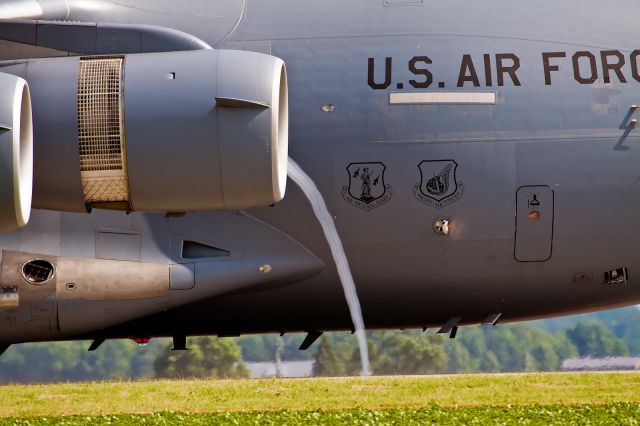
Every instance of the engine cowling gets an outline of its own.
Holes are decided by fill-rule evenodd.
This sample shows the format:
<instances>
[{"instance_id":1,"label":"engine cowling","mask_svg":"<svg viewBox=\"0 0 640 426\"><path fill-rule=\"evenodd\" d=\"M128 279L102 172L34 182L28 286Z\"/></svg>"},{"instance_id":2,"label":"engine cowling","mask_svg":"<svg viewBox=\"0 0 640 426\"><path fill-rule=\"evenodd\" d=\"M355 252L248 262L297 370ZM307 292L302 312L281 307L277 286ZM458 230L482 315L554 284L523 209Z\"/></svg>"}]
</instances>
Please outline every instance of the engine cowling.
<instances>
[{"instance_id":1,"label":"engine cowling","mask_svg":"<svg viewBox=\"0 0 640 426\"><path fill-rule=\"evenodd\" d=\"M0 73L0 232L15 230L27 224L30 216L32 197L33 160L33 138L31 105L29 88L25 80L16 76Z\"/></svg>"},{"instance_id":2,"label":"engine cowling","mask_svg":"<svg viewBox=\"0 0 640 426\"><path fill-rule=\"evenodd\" d=\"M81 211L87 208L103 208L151 212L182 212L208 210L232 210L270 205L283 199L286 185L288 146L288 105L286 71L283 61L272 56L244 51L202 50L196 51L92 57L37 59L4 67L3 71L25 77L31 88L34 116L35 166L34 207L66 211Z\"/></svg>"}]
</instances>

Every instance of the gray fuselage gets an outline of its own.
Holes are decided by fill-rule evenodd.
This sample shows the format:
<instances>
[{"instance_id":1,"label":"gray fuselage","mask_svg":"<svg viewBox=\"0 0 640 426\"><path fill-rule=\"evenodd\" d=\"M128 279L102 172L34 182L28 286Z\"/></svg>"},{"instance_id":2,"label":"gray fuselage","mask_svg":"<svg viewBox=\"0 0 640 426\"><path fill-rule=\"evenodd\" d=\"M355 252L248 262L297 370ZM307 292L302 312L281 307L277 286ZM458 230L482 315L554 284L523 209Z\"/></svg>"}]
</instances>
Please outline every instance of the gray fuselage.
<instances>
[{"instance_id":1,"label":"gray fuselage","mask_svg":"<svg viewBox=\"0 0 640 426\"><path fill-rule=\"evenodd\" d=\"M460 324L478 324L492 314L502 314L499 321L516 321L640 303L640 289L636 272L640 270L640 156L638 130L633 129L634 105L640 103L640 60L635 2L622 0L615 5L594 1L516 1L312 0L136 1L70 2L69 20L150 24L178 29L201 38L216 49L253 50L284 59L289 81L289 154L316 182L334 219L351 266L367 328L440 327L451 318L461 317ZM35 210L27 228L0 236L0 246L6 250L83 258L101 257L95 242L102 229L139 237L139 257L131 260L152 263L182 263L172 245L178 235L206 244L236 250L238 255L214 260L220 272L243 260L243 253L256 251L255 268L270 262L268 236L250 232L242 220L258 220L272 232L286 234L319 259L317 272L280 278L236 291L232 285L221 294L173 307L100 330L73 326L54 334L11 332L0 339L9 342L100 336L115 337L303 331L350 330L352 325L329 248L307 200L290 180L284 200L275 206L236 212L189 213L181 217L93 210L90 214ZM69 305L57 321L84 323L93 315L112 315L122 301ZM626 268L626 283L605 285L605 273ZM450 234L440 235L432 229L438 217L450 220ZM401 97L405 94L434 93L435 97ZM210 283L196 277L196 286L215 285ZM462 98L447 98L449 93L459 93Z\"/></svg>"}]
</instances>

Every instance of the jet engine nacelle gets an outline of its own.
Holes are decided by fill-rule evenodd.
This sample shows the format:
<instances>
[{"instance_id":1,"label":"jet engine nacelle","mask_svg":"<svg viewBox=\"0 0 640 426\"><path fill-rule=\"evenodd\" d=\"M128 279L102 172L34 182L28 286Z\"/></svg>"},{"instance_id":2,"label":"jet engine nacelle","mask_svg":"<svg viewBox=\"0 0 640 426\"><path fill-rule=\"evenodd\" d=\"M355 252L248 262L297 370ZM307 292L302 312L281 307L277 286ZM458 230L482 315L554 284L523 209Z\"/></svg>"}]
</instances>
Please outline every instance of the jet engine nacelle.
<instances>
[{"instance_id":1,"label":"jet engine nacelle","mask_svg":"<svg viewBox=\"0 0 640 426\"><path fill-rule=\"evenodd\" d=\"M108 56L40 59L12 63L1 70L25 77L31 88L34 116L35 169L33 207L65 211L82 211L92 207L149 212L181 212L211 210L232 210L271 205L284 197L287 173L288 139L288 108L286 72L283 61L272 56L245 51L202 50L196 51Z\"/></svg>"},{"instance_id":2,"label":"jet engine nacelle","mask_svg":"<svg viewBox=\"0 0 640 426\"><path fill-rule=\"evenodd\" d=\"M31 104L28 84L24 80L16 76L0 73L0 232L14 230L23 226L29 221L32 197L33 161L33 146Z\"/></svg>"}]
</instances>

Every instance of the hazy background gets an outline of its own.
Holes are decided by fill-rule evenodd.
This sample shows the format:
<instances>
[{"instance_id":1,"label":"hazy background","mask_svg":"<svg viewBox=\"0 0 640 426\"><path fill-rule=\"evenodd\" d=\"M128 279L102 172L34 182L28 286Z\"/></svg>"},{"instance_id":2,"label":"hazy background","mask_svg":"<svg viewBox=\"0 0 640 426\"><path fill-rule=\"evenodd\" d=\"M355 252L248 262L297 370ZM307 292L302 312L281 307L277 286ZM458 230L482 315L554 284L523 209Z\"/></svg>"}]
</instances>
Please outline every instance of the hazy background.
<instances>
[{"instance_id":1,"label":"hazy background","mask_svg":"<svg viewBox=\"0 0 640 426\"><path fill-rule=\"evenodd\" d=\"M69 342L14 345L0 358L0 383L14 383L161 378L220 377L249 377L248 363L281 361L282 366L288 361L313 361L304 363L314 375L350 375L359 373L360 365L355 337L349 333L325 333L308 351L298 351L298 347L304 338L304 334L297 334L244 336L236 338L196 337L188 339L189 351L170 351L171 339L154 339L147 345L142 347L129 340L106 341L96 352L87 352L90 342ZM449 339L447 335L436 335L435 330L385 331L368 331L369 350L374 374L414 374L492 372L552 371L559 369L564 359L578 357L640 356L640 311L637 306L598 313L492 327L462 327L456 339Z\"/></svg>"}]
</instances>

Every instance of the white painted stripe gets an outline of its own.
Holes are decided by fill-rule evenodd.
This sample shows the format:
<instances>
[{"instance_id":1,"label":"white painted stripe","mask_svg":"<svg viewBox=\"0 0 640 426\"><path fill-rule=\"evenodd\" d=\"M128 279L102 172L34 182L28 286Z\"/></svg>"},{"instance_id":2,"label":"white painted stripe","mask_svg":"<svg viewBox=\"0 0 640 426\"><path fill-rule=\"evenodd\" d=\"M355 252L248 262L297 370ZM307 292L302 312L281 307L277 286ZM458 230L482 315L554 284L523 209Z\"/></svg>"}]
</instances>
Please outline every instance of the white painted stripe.
<instances>
[{"instance_id":1,"label":"white painted stripe","mask_svg":"<svg viewBox=\"0 0 640 426\"><path fill-rule=\"evenodd\" d=\"M496 104L496 94L492 92L393 92L389 94L390 104Z\"/></svg>"}]
</instances>

